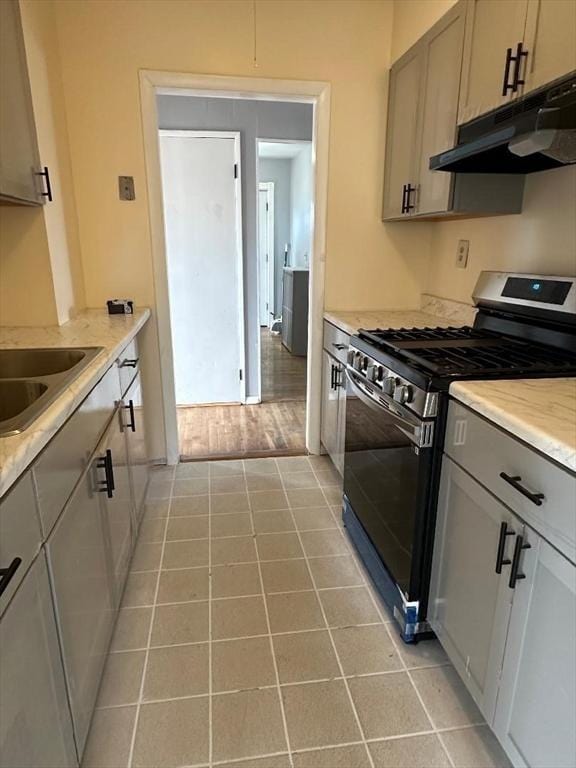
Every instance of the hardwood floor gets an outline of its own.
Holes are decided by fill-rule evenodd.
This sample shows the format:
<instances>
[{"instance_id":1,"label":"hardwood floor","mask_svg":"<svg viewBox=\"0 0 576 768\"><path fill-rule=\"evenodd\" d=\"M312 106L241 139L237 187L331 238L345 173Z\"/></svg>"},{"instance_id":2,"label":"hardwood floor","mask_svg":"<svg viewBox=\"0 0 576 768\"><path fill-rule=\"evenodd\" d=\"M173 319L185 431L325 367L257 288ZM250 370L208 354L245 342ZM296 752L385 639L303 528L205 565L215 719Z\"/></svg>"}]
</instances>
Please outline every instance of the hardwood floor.
<instances>
[{"instance_id":1,"label":"hardwood floor","mask_svg":"<svg viewBox=\"0 0 576 768\"><path fill-rule=\"evenodd\" d=\"M273 336L266 328L261 332L262 354L262 403L255 405L224 405L181 407L177 408L181 460L188 460L291 455L306 454L305 438L306 388L306 358L293 356L283 346L279 336Z\"/></svg>"}]
</instances>

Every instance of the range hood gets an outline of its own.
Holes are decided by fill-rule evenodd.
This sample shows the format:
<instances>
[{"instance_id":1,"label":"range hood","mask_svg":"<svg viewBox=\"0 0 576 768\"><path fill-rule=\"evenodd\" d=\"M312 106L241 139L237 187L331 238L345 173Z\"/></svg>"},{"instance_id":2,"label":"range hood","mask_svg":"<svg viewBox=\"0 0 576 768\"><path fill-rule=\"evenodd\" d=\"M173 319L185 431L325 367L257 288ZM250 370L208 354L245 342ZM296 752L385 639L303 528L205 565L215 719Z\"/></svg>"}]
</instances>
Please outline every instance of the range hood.
<instances>
[{"instance_id":1,"label":"range hood","mask_svg":"<svg viewBox=\"0 0 576 768\"><path fill-rule=\"evenodd\" d=\"M429 167L433 170L462 173L526 174L555 168L576 162L576 71L567 76L462 126L458 129L458 143L454 148L431 157Z\"/></svg>"}]
</instances>

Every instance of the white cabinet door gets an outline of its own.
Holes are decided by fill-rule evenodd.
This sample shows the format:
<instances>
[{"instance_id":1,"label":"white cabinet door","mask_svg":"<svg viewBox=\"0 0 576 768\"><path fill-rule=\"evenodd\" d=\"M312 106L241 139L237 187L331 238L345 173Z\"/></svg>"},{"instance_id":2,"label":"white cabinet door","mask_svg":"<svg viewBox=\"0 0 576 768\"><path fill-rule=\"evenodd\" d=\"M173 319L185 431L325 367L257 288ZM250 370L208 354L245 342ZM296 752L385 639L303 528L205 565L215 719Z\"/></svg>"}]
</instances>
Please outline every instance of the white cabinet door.
<instances>
[{"instance_id":1,"label":"white cabinet door","mask_svg":"<svg viewBox=\"0 0 576 768\"><path fill-rule=\"evenodd\" d=\"M516 583L494 729L515 766L534 768L574 768L576 759L576 567L536 534L527 528L522 537L531 547L520 552L519 571L525 578Z\"/></svg>"},{"instance_id":2,"label":"white cabinet door","mask_svg":"<svg viewBox=\"0 0 576 768\"><path fill-rule=\"evenodd\" d=\"M516 54L517 44L524 42L524 35L528 0L472 0L469 6L466 27L466 39L464 51L463 77L458 122L462 124L522 94L521 86L515 94L508 89L505 96L503 92L505 73L507 48L512 49L512 54ZM512 61L508 76L508 83L512 83L515 65ZM524 74L526 66L526 58L521 61L520 76Z\"/></svg>"},{"instance_id":3,"label":"white cabinet door","mask_svg":"<svg viewBox=\"0 0 576 768\"><path fill-rule=\"evenodd\" d=\"M339 394L338 389L334 386L335 382L335 377L338 366L338 362L324 350L323 355L322 396L321 429L321 442L334 462L337 449L338 415L338 398Z\"/></svg>"},{"instance_id":4,"label":"white cabinet door","mask_svg":"<svg viewBox=\"0 0 576 768\"><path fill-rule=\"evenodd\" d=\"M492 719L498 690L498 682L504 649L513 593L508 584L515 534L519 526L512 514L465 472L445 456L443 462L434 551L429 610L429 621L466 686L489 723Z\"/></svg>"},{"instance_id":5,"label":"white cabinet door","mask_svg":"<svg viewBox=\"0 0 576 768\"><path fill-rule=\"evenodd\" d=\"M387 132L383 205L383 219L396 218L406 215L404 209L406 202L406 188L409 183L414 190L416 186L416 158L418 119L424 58L423 49L417 45L395 63L390 72ZM409 204L413 205L415 192L411 192Z\"/></svg>"},{"instance_id":6,"label":"white cabinet door","mask_svg":"<svg viewBox=\"0 0 576 768\"><path fill-rule=\"evenodd\" d=\"M526 30L526 44L528 51L526 70L526 82L524 93L537 88L576 69L576 2L572 0L529 0Z\"/></svg>"},{"instance_id":7,"label":"white cabinet door","mask_svg":"<svg viewBox=\"0 0 576 768\"><path fill-rule=\"evenodd\" d=\"M142 395L141 376L139 373L124 398L127 404L124 410L124 427L128 440L128 455L134 503L135 525L135 530L137 534L144 510L144 504L149 475L149 460L146 439L143 396Z\"/></svg>"},{"instance_id":8,"label":"white cabinet door","mask_svg":"<svg viewBox=\"0 0 576 768\"><path fill-rule=\"evenodd\" d=\"M0 767L7 768L70 768L77 765L72 729L53 608L44 553L40 552L2 618L0 624Z\"/></svg>"}]
</instances>

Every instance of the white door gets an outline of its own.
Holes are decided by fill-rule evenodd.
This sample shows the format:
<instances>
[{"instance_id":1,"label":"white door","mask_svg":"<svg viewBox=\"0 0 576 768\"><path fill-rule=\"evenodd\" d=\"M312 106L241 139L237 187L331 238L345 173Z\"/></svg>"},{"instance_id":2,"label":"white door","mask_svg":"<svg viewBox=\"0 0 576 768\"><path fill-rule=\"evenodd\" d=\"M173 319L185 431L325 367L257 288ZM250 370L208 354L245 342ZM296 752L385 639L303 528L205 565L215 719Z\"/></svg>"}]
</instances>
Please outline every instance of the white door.
<instances>
[{"instance_id":1,"label":"white door","mask_svg":"<svg viewBox=\"0 0 576 768\"><path fill-rule=\"evenodd\" d=\"M261 182L259 186L258 199L258 241L259 266L259 318L260 326L271 326L274 316L274 304L275 300L274 291L274 266L275 262L274 247L274 182Z\"/></svg>"},{"instance_id":2,"label":"white door","mask_svg":"<svg viewBox=\"0 0 576 768\"><path fill-rule=\"evenodd\" d=\"M219 134L188 131L160 131L160 146L172 341L177 405L235 402L243 402L245 398L243 297L239 160L239 135L234 133Z\"/></svg>"}]
</instances>

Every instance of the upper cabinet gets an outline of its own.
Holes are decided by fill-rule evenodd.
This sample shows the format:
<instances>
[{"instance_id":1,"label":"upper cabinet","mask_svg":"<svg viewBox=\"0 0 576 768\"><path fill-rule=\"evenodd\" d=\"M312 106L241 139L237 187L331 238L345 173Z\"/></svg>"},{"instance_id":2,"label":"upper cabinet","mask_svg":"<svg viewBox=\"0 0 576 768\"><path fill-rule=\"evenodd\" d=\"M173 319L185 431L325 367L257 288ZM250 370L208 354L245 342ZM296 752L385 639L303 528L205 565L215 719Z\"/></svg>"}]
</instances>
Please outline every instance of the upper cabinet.
<instances>
[{"instance_id":1,"label":"upper cabinet","mask_svg":"<svg viewBox=\"0 0 576 768\"><path fill-rule=\"evenodd\" d=\"M535 89L576 69L576 2L572 0L529 0L526 27L526 36L527 53L525 79L526 79L525 92Z\"/></svg>"},{"instance_id":2,"label":"upper cabinet","mask_svg":"<svg viewBox=\"0 0 576 768\"><path fill-rule=\"evenodd\" d=\"M0 202L18 204L41 204L47 197L44 186L49 180L40 164L22 29L18 4L17 0L1 0L0 5Z\"/></svg>"}]
</instances>

